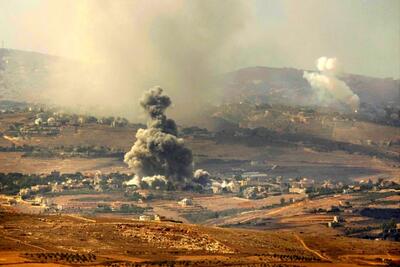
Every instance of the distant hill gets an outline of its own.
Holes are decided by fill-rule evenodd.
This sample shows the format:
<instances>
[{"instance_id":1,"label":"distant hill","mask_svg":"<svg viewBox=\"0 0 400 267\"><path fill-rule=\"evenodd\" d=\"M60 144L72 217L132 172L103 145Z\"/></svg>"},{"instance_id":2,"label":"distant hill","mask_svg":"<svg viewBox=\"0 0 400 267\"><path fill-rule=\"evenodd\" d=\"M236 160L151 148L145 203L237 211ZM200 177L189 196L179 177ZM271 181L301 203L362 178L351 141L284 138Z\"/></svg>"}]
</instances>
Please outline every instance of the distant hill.
<instances>
[{"instance_id":1,"label":"distant hill","mask_svg":"<svg viewBox=\"0 0 400 267\"><path fill-rule=\"evenodd\" d=\"M0 99L17 100L31 100L36 98L35 94L39 93L40 95L41 90L47 87L47 78L49 77L49 73L54 63L62 59L61 58L39 53L8 49L0 49Z\"/></svg>"},{"instance_id":2,"label":"distant hill","mask_svg":"<svg viewBox=\"0 0 400 267\"><path fill-rule=\"evenodd\" d=\"M307 82L303 77L303 70L291 68L249 67L228 73L223 75L218 87L221 88L220 94L224 96L223 100L226 100L239 102L244 100L277 102L278 103L308 105L311 92L311 88ZM23 101L36 101L41 99L40 95L43 90L48 88L48 79L50 72L54 72L54 68L58 62L70 62L62 58L39 53L8 49L0 49L0 99ZM400 80L376 78L358 75L346 74L340 78L347 83L354 92L360 96L362 102L373 104L400 103ZM62 75L63 69L56 71Z\"/></svg>"},{"instance_id":3,"label":"distant hill","mask_svg":"<svg viewBox=\"0 0 400 267\"><path fill-rule=\"evenodd\" d=\"M304 70L289 68L251 67L237 70L226 74L223 79L224 94L227 100L240 99L253 99L274 101L289 104L308 104L309 97L312 92L309 84L303 77ZM361 102L372 104L400 103L400 80L395 80L391 78L376 78L359 75L349 74L345 74L340 77L355 93L359 95Z\"/></svg>"}]
</instances>

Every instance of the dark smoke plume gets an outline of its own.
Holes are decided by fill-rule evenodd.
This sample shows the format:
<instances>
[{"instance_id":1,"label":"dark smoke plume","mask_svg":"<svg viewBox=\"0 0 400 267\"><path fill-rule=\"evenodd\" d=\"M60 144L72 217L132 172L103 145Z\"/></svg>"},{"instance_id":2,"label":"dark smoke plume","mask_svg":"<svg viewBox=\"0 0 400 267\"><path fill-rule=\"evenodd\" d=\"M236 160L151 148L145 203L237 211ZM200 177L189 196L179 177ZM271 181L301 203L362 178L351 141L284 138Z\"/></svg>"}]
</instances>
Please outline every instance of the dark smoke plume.
<instances>
[{"instance_id":1,"label":"dark smoke plume","mask_svg":"<svg viewBox=\"0 0 400 267\"><path fill-rule=\"evenodd\" d=\"M171 105L171 99L166 95L162 95L163 88L158 87L154 87L145 92L140 102L140 104L148 113L151 119L148 123L148 129L155 128L159 129L165 133L168 133L177 136L177 128L175 122L171 119L167 119L166 115L164 114L166 109Z\"/></svg>"},{"instance_id":2,"label":"dark smoke plume","mask_svg":"<svg viewBox=\"0 0 400 267\"><path fill-rule=\"evenodd\" d=\"M211 182L210 179L210 173L205 170L201 169L197 169L194 173L193 178L194 178L194 182L198 183L204 186L205 186Z\"/></svg>"},{"instance_id":3,"label":"dark smoke plume","mask_svg":"<svg viewBox=\"0 0 400 267\"><path fill-rule=\"evenodd\" d=\"M191 178L192 174L192 154L190 150L184 146L184 140L177 137L177 127L175 123L172 119L168 119L164 113L167 108L171 105L171 100L167 95L163 95L163 89L159 87L153 87L146 92L141 99L140 104L150 116L150 120L147 125L147 129L139 129L136 134L136 141L129 152L125 153L124 161L140 176L147 176L162 175L168 178L169 181L183 181L187 178Z\"/></svg>"}]
</instances>

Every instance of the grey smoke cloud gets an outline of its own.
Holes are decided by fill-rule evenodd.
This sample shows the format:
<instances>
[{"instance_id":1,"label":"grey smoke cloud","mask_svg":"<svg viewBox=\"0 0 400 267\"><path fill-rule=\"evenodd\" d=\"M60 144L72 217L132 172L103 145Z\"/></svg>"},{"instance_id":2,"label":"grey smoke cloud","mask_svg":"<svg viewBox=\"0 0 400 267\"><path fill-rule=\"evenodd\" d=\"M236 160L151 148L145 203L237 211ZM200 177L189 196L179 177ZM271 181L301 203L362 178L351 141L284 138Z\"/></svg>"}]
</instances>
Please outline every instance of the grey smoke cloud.
<instances>
[{"instance_id":1,"label":"grey smoke cloud","mask_svg":"<svg viewBox=\"0 0 400 267\"><path fill-rule=\"evenodd\" d=\"M204 186L210 183L210 180L211 176L209 172L205 170L201 169L198 169L194 172L193 179L194 177L193 181L200 184Z\"/></svg>"},{"instance_id":2,"label":"grey smoke cloud","mask_svg":"<svg viewBox=\"0 0 400 267\"><path fill-rule=\"evenodd\" d=\"M46 47L49 52L69 57L73 60L67 62L59 61L49 67L48 88L37 98L52 103L100 115L120 115L136 120L140 115L139 108L130 104L130 99L138 99L144 88L148 88L155 84L161 84L170 89L169 93L174 99L175 104L181 109L187 109L187 112L175 112L180 117L188 117L201 108L205 102L214 101L213 81L215 77L229 69L234 37L239 33L248 18L249 8L245 1L233 0L229 2L204 0L200 1L160 1L156 0L118 1L103 0L99 1L73 1L59 0L57 1L44 1L22 17L16 27L24 30L25 42L41 42L41 46Z\"/></svg>"},{"instance_id":3,"label":"grey smoke cloud","mask_svg":"<svg viewBox=\"0 0 400 267\"><path fill-rule=\"evenodd\" d=\"M192 177L192 154L190 150L185 147L183 139L177 137L177 129L174 121L167 118L164 112L171 105L171 101L168 96L163 94L163 89L159 87L153 87L144 94L140 102L141 105L148 114L150 118L147 129L139 129L136 134L136 141L129 152L125 153L124 161L129 167L133 169L136 174L142 177L148 176L153 177L158 175L165 176L170 182L184 182Z\"/></svg>"}]
</instances>

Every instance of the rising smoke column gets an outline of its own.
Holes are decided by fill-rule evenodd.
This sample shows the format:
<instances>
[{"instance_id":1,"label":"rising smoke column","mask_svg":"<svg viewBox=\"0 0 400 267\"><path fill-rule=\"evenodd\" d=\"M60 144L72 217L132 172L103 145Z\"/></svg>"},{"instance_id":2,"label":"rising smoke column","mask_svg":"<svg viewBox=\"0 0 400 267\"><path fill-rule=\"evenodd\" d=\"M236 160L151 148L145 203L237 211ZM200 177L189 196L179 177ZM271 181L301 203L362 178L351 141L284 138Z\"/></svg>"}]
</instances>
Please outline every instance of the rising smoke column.
<instances>
[{"instance_id":1,"label":"rising smoke column","mask_svg":"<svg viewBox=\"0 0 400 267\"><path fill-rule=\"evenodd\" d=\"M159 87L154 87L145 92L141 100L140 104L148 114L150 118L147 125L147 129L139 129L136 134L136 141L129 152L125 153L124 162L140 176L148 176L161 175L166 177L170 182L183 181L187 178L191 178L192 174L192 154L190 150L184 146L184 140L177 137L177 128L174 121L166 117L165 111L171 104L171 100L167 95L163 95L163 89Z\"/></svg>"},{"instance_id":2,"label":"rising smoke column","mask_svg":"<svg viewBox=\"0 0 400 267\"><path fill-rule=\"evenodd\" d=\"M305 71L303 76L309 83L314 90L319 102L323 104L341 103L346 105L352 109L353 111L357 111L359 104L359 97L348 87L346 83L336 77L339 71L337 58L320 57L317 61L316 65L319 72L309 72Z\"/></svg>"}]
</instances>

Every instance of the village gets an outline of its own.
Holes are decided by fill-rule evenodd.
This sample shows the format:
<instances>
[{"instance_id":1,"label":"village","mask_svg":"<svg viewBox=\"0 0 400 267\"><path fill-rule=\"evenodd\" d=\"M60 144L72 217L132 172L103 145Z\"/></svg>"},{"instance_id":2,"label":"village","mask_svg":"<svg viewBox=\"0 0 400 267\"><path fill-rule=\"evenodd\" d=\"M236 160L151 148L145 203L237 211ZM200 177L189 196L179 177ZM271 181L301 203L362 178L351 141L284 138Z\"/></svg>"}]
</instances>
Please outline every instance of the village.
<instances>
[{"instance_id":1,"label":"village","mask_svg":"<svg viewBox=\"0 0 400 267\"><path fill-rule=\"evenodd\" d=\"M189 222L193 219L197 224L211 219L229 217L238 213L270 209L288 206L305 201L319 200L333 196L364 195L384 193L395 196L399 195L400 185L390 180L379 179L374 182L370 179L351 183L335 182L331 180L325 180L320 182L316 179L302 177L285 179L280 176L275 177L262 172L253 171L240 173L235 169L236 175L230 177L216 177L210 176L204 187L197 191L174 194L158 184L150 181L144 181L139 185L134 183L135 176L131 174L114 173L104 174L100 172L92 173L81 173L65 174L55 171L48 175L31 176L20 174L0 174L0 189L7 194L2 196L2 205L11 206L24 213L45 214L68 214L98 216L112 214L136 220L153 221ZM333 204L324 208L311 208L307 209L307 214L331 214L331 220L323 224L333 228L343 226L344 216L369 212L364 203L355 204L350 201L344 200L335 205ZM209 205L217 199L240 204L250 200L245 206L232 206L228 204L225 208L218 208L215 212L209 209ZM393 232L392 227L387 231L386 238L398 239L398 232ZM385 219L399 214L392 214L381 217Z\"/></svg>"},{"instance_id":2,"label":"village","mask_svg":"<svg viewBox=\"0 0 400 267\"><path fill-rule=\"evenodd\" d=\"M183 188L177 188L163 176L145 177L138 178L133 172L121 164L129 145L128 141L138 129L147 127L139 123L135 124L122 117L100 117L72 114L53 108L23 104L17 108L10 106L2 112L5 120L12 118L13 123L5 124L2 132L3 142L0 146L0 151L7 160L9 155L18 155L22 161L36 162L28 165L40 166L38 162L51 160L48 171L16 171L0 173L0 191L2 195L2 205L28 214L103 217L109 216L144 221L203 224L212 226L254 228L286 227L275 215L270 217L256 216L254 220L251 214L275 212L282 209L297 210L296 216L312 216L312 222L340 231L345 235L354 235L362 238L398 240L397 224L390 223L390 218L397 218L396 209L388 209L398 197L400 185L390 174L377 174L354 167L336 172L338 166L343 163L334 159L324 172L316 153L339 153L338 159L344 155L356 155L387 160L393 169L399 169L397 149L400 141L393 137L394 130L379 142L374 139L352 139L350 143L342 142L334 127L353 129L357 120L362 119L360 113L351 116L327 111L298 108L285 109L279 106L257 106L254 111L249 110L240 124L228 123L223 118L230 114L218 113L217 126L213 131L197 126L179 126L179 137L184 138L195 151L193 164L194 172L193 181L185 184ZM288 146L280 153L307 153L310 157L311 167L301 163L295 166L266 157L266 152L276 145ZM59 171L66 159L73 159L80 163L83 158L95 163L105 159L102 164L116 166L101 171L96 167L83 171L71 165L70 171ZM243 157L217 157L221 152L213 149L220 146L221 150L239 145L246 148ZM357 218L370 218L371 213L377 218L366 219L364 225L352 222ZM397 121L395 110L390 113L388 124ZM247 106L243 104L238 107L228 106L230 112L234 113L236 108L246 110ZM254 153L256 146L267 146L267 150ZM297 131L280 132L286 126ZM391 198L385 201L377 199L376 195ZM210 154L203 153L206 145L210 150ZM340 201L327 201L338 196ZM313 206L310 202L322 203ZM228 107L220 106L220 111ZM305 206L298 211L298 206Z\"/></svg>"}]
</instances>

